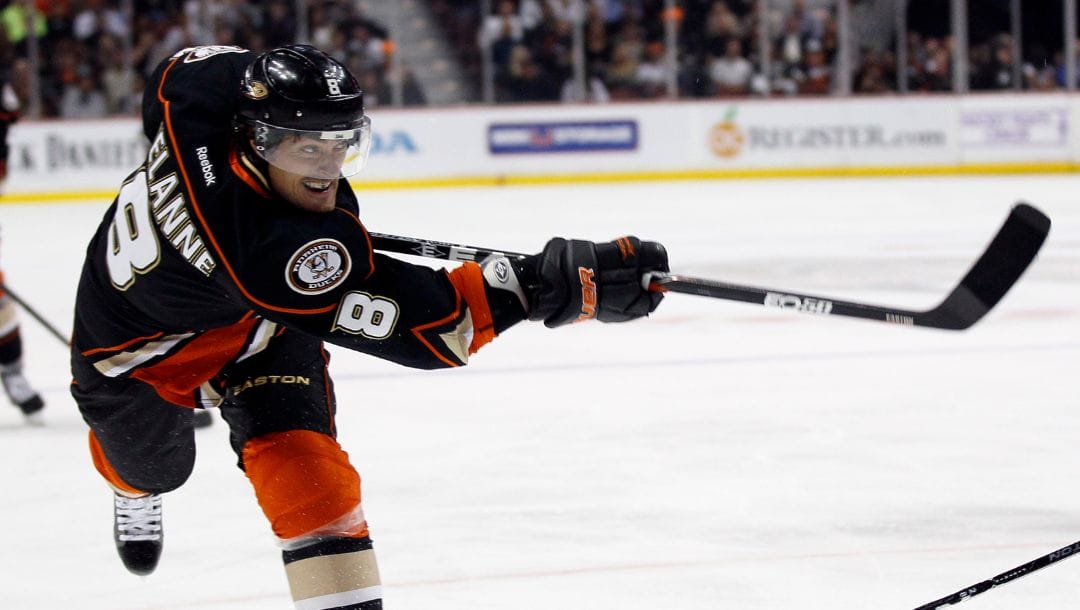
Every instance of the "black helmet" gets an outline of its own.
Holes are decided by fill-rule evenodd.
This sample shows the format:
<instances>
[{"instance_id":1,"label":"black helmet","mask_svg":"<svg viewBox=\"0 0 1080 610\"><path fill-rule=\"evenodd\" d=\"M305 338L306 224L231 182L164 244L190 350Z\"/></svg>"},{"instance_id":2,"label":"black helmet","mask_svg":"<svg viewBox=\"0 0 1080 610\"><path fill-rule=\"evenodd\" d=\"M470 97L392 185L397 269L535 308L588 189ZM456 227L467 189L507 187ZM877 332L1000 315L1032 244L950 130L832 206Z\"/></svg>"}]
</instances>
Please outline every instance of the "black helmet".
<instances>
[{"instance_id":1,"label":"black helmet","mask_svg":"<svg viewBox=\"0 0 1080 610\"><path fill-rule=\"evenodd\" d=\"M363 94L355 77L340 63L322 51L308 45L285 45L260 54L246 70L241 84L241 100L237 118L238 126L252 142L255 152L272 164L296 173L312 174L307 168L295 166L295 160L283 161L271 154L287 135L334 142L339 148L349 147L349 154L343 162L341 175L347 176L356 173L363 166L370 144L370 119L364 115Z\"/></svg>"}]
</instances>

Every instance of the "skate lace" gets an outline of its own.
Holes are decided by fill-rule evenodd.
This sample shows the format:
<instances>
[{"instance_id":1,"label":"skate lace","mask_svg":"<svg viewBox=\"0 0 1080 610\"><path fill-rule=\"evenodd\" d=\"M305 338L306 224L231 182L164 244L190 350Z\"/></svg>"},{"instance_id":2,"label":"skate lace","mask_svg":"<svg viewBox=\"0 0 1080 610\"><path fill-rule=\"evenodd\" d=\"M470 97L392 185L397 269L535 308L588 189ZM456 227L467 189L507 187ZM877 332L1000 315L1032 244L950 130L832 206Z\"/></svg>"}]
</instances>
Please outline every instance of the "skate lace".
<instances>
[{"instance_id":1,"label":"skate lace","mask_svg":"<svg viewBox=\"0 0 1080 610\"><path fill-rule=\"evenodd\" d=\"M115 494L115 503L116 525L118 532L118 539L122 541L153 541L160 540L162 528L161 522L162 508L161 496L154 494L137 498L130 498Z\"/></svg>"}]
</instances>

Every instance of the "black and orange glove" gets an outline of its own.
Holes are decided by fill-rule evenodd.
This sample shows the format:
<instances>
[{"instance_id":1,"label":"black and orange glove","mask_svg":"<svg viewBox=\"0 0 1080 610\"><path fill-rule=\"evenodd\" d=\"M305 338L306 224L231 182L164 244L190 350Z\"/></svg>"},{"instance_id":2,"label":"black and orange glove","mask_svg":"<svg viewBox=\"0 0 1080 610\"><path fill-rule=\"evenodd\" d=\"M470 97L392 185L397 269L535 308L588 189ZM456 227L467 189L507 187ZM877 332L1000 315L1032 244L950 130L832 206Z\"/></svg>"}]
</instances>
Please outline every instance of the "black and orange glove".
<instances>
[{"instance_id":1,"label":"black and orange glove","mask_svg":"<svg viewBox=\"0 0 1080 610\"><path fill-rule=\"evenodd\" d=\"M542 320L550 328L594 318L604 322L622 322L646 316L656 309L663 297L662 293L648 291L642 284L643 274L652 271L668 271L667 251L660 243L640 240L631 236L604 243L556 238L549 241L541 253L525 260L534 273L535 283L526 289L529 302L529 320Z\"/></svg>"}]
</instances>

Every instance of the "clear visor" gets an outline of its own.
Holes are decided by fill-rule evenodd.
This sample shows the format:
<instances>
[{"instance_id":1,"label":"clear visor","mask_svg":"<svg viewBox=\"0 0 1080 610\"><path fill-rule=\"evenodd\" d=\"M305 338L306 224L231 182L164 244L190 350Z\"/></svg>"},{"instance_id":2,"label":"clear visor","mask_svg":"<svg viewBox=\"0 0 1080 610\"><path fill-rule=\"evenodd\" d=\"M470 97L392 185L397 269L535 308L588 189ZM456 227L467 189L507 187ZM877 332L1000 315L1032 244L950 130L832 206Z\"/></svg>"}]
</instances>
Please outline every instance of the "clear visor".
<instances>
[{"instance_id":1,"label":"clear visor","mask_svg":"<svg viewBox=\"0 0 1080 610\"><path fill-rule=\"evenodd\" d=\"M371 144L370 118L364 116L359 128L336 131L317 131L297 130L273 126L260 122L255 123L253 146L256 153L270 164L284 171L306 177L321 179L334 179L355 175L365 167Z\"/></svg>"}]
</instances>

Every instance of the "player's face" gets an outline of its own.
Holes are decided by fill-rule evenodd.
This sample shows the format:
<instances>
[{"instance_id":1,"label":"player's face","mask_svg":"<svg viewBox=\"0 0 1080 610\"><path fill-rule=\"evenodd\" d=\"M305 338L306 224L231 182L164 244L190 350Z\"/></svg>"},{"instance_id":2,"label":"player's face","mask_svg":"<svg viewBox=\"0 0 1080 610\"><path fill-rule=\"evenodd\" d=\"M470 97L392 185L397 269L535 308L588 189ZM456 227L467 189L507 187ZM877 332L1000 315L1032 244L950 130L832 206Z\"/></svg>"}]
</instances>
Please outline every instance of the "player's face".
<instances>
[{"instance_id":1,"label":"player's face","mask_svg":"<svg viewBox=\"0 0 1080 610\"><path fill-rule=\"evenodd\" d=\"M270 163L270 181L275 190L293 204L308 211L322 212L334 209L339 178L343 161L349 148L349 142L341 140L326 140L300 135L287 135L266 157Z\"/></svg>"},{"instance_id":2,"label":"player's face","mask_svg":"<svg viewBox=\"0 0 1080 610\"><path fill-rule=\"evenodd\" d=\"M269 176L270 184L277 193L292 204L304 210L312 212L330 212L335 208L338 179L313 178L303 175L289 172L270 164L269 169Z\"/></svg>"}]
</instances>

